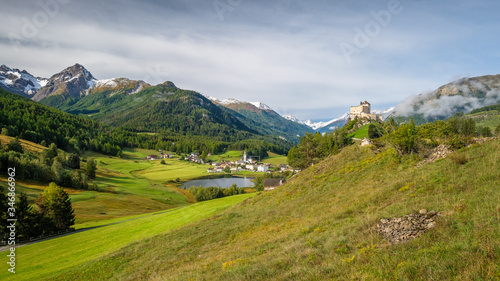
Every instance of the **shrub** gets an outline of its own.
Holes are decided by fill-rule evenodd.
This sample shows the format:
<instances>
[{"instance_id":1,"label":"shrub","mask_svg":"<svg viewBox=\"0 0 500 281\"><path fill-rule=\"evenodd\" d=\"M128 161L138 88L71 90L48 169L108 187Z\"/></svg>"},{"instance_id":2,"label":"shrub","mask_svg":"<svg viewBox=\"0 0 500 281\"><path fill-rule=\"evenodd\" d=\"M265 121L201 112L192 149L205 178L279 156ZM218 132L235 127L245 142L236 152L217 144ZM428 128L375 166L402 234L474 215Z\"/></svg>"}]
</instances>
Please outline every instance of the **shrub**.
<instances>
[{"instance_id":1,"label":"shrub","mask_svg":"<svg viewBox=\"0 0 500 281\"><path fill-rule=\"evenodd\" d=\"M488 127L483 127L481 130L481 135L484 137L492 137L493 135L490 128Z\"/></svg>"},{"instance_id":2,"label":"shrub","mask_svg":"<svg viewBox=\"0 0 500 281\"><path fill-rule=\"evenodd\" d=\"M454 153L449 157L458 165L462 165L466 163L467 163L468 160L466 155L463 153Z\"/></svg>"},{"instance_id":3,"label":"shrub","mask_svg":"<svg viewBox=\"0 0 500 281\"><path fill-rule=\"evenodd\" d=\"M413 120L411 120L410 124L403 124L390 135L389 141L394 147L400 155L405 154L409 154L417 151L417 147L418 141L417 131Z\"/></svg>"}]
</instances>

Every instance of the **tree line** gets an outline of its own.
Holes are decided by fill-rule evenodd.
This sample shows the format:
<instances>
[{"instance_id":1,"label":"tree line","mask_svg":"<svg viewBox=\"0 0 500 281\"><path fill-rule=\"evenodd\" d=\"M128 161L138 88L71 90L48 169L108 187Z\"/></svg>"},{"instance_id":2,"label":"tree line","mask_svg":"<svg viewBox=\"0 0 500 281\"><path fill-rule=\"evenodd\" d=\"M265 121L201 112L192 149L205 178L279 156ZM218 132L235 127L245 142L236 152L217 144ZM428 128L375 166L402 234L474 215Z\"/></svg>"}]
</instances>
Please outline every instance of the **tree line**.
<instances>
[{"instance_id":1,"label":"tree line","mask_svg":"<svg viewBox=\"0 0 500 281\"><path fill-rule=\"evenodd\" d=\"M93 151L109 155L121 157L123 148L165 149L177 153L189 153L195 151L217 154L227 150L231 145L257 150L264 156L266 149L281 155L291 147L291 143L274 137L258 135L243 131L238 126L234 128L221 124L215 124L206 120L200 123L188 116L178 116L174 118L169 115L160 114L152 116L148 122L161 119L165 122L174 122L154 127L155 134L142 134L139 126L134 128L125 125L121 128L114 128L92 120L67 113L29 100L20 96L0 90L0 126L2 134L28 140L46 146L53 143L59 148L69 152ZM149 127L143 127L144 131L151 132ZM133 121L132 116L128 116L132 122L138 122L143 119ZM182 126L178 128L167 127L171 126ZM233 122L241 123L234 118ZM225 118L223 113L219 118Z\"/></svg>"},{"instance_id":2,"label":"tree line","mask_svg":"<svg viewBox=\"0 0 500 281\"><path fill-rule=\"evenodd\" d=\"M301 138L300 143L289 151L287 156L289 165L296 168L304 169L320 161L329 155L336 154L344 147L352 143L351 139L347 137L347 132L351 124L348 124L341 128L337 128L332 132L322 134L318 132L314 133L308 133L303 137Z\"/></svg>"},{"instance_id":3,"label":"tree line","mask_svg":"<svg viewBox=\"0 0 500 281\"><path fill-rule=\"evenodd\" d=\"M479 136L490 137L496 134L500 134L500 124L493 133L489 127L478 127L473 119L464 117L463 114L457 114L445 120L439 120L417 126L411 117L408 121L399 123L393 118L389 118L381 123L374 122L368 126L368 134L369 138L375 141L376 145L382 145L386 143L392 146L401 155L416 153L422 150L435 147L442 143L450 146L455 149L467 146L473 142L473 138ZM291 166L303 169L317 163L329 155L336 154L345 146L352 144L352 140L348 134L354 131L363 124L360 120L355 119L350 121L341 128L337 128L334 132L322 134L318 133L313 134L309 133L302 137L300 143L289 151L288 156L288 161Z\"/></svg>"},{"instance_id":4,"label":"tree line","mask_svg":"<svg viewBox=\"0 0 500 281\"><path fill-rule=\"evenodd\" d=\"M30 205L26 194L22 193L18 195L14 206L15 212L11 212L8 198L3 188L0 192L0 239L5 242L9 236L11 230L7 228L8 224L6 219L13 218L17 219L15 226L16 240L20 241L35 237L42 235L48 235L60 231L68 230L73 225L75 220L74 213L69 196L63 188L51 182L46 189L38 196L34 204Z\"/></svg>"},{"instance_id":5,"label":"tree line","mask_svg":"<svg viewBox=\"0 0 500 281\"><path fill-rule=\"evenodd\" d=\"M51 145L40 153L36 154L24 150L18 138L13 138L5 145L0 144L0 170L6 170L9 168L16 168L18 178L25 180L34 180L45 183L54 182L60 185L77 189L97 189L96 185L89 185L88 180L95 178L95 172L97 168L95 160L89 157L86 161L86 170L82 171L80 166L81 162L80 156L77 152L68 153L60 149L54 144Z\"/></svg>"},{"instance_id":6,"label":"tree line","mask_svg":"<svg viewBox=\"0 0 500 281\"><path fill-rule=\"evenodd\" d=\"M192 187L188 190L195 198L198 202L211 200L240 194L244 194L245 192L244 188L240 188L235 184L228 188L214 187Z\"/></svg>"}]
</instances>

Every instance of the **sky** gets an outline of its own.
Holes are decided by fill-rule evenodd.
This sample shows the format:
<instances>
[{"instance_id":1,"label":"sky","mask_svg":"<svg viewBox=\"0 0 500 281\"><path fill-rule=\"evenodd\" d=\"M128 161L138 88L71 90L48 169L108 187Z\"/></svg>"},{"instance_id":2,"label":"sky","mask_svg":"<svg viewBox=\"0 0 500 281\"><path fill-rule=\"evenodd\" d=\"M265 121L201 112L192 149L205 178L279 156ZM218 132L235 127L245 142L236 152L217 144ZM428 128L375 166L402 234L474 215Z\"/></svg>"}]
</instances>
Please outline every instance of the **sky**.
<instances>
[{"instance_id":1,"label":"sky","mask_svg":"<svg viewBox=\"0 0 500 281\"><path fill-rule=\"evenodd\" d=\"M3 0L0 12L0 64L26 70L35 76L48 77L76 63L82 64L98 79L121 77L142 80L154 85L172 80L179 88L192 90L221 99L234 98L250 102L259 101L268 105L281 114L291 114L302 120L327 120L340 116L362 100L368 100L374 109L383 109L398 104L410 96L431 90L460 78L500 73L500 22L498 1L430 0L314 0L310 1L280 0L172 0L168 1L150 0L137 1L133 0L29 0L23 1Z\"/></svg>"}]
</instances>

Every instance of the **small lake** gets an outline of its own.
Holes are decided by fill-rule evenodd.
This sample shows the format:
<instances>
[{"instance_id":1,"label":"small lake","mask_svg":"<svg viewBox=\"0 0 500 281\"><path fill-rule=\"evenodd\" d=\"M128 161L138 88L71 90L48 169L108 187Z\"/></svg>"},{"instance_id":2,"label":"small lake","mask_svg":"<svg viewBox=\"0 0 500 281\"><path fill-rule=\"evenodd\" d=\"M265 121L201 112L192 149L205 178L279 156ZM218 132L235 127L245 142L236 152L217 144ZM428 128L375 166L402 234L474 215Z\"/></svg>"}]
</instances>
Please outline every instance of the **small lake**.
<instances>
[{"instance_id":1,"label":"small lake","mask_svg":"<svg viewBox=\"0 0 500 281\"><path fill-rule=\"evenodd\" d=\"M186 182L182 185L182 188L187 189L194 186L197 187L201 186L204 187L210 187L215 186L223 188L229 188L232 184L236 184L238 188L239 187L254 187L254 183L251 181L255 178L251 177L232 177L228 178L221 178L203 179L193 180Z\"/></svg>"}]
</instances>

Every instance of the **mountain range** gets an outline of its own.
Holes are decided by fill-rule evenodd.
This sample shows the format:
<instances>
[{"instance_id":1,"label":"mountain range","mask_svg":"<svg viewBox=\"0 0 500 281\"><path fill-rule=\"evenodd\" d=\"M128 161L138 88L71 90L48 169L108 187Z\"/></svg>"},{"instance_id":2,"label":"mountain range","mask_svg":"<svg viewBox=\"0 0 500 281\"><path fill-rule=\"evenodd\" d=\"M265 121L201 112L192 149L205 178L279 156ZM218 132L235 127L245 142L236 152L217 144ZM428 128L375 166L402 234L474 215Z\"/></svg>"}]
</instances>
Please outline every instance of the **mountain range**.
<instances>
[{"instance_id":1,"label":"mountain range","mask_svg":"<svg viewBox=\"0 0 500 281\"><path fill-rule=\"evenodd\" d=\"M18 94L41 103L73 114L82 115L106 124L139 132L150 132L169 131L175 133L185 134L214 135L223 132L228 136L248 133L252 134L273 136L292 141L297 141L299 136L312 131L309 127L288 120L282 117L268 106L260 102L247 102L232 100L221 101L215 98L206 97L196 92L179 89L170 81L154 86L140 80L132 80L125 78L117 78L98 80L83 66L79 64L75 64L48 78L35 77L25 70L13 69L2 64L0 71L0 85L7 91Z\"/></svg>"},{"instance_id":2,"label":"mountain range","mask_svg":"<svg viewBox=\"0 0 500 281\"><path fill-rule=\"evenodd\" d=\"M170 123L158 120L158 113L166 118L170 114L177 115L173 119L180 122L179 115L200 116L182 121L191 122L203 120L250 132L277 136L295 141L307 132L326 132L342 126L349 120L349 112L328 121L314 122L310 120L302 121L290 114L282 116L262 102L250 102L233 99L220 100L214 97L204 96L196 92L179 89L170 81L154 86L143 81L124 78L117 78L98 80L83 65L75 64L48 78L37 77L24 70L9 67L4 65L0 66L0 88L70 113L86 115L90 118L117 126L132 128L136 130L151 130L170 129ZM381 114L385 120L388 116L407 118L412 117L420 123L447 118L458 112L468 112L474 109L500 102L500 75L488 75L471 78L463 78L445 85L433 91L411 96L396 106L383 110L373 110L373 113ZM191 104L183 110L174 110L171 106L179 106L179 102L173 102L173 98L183 100L183 104ZM198 115L193 113L202 108ZM135 118L136 122L130 121Z\"/></svg>"}]
</instances>

